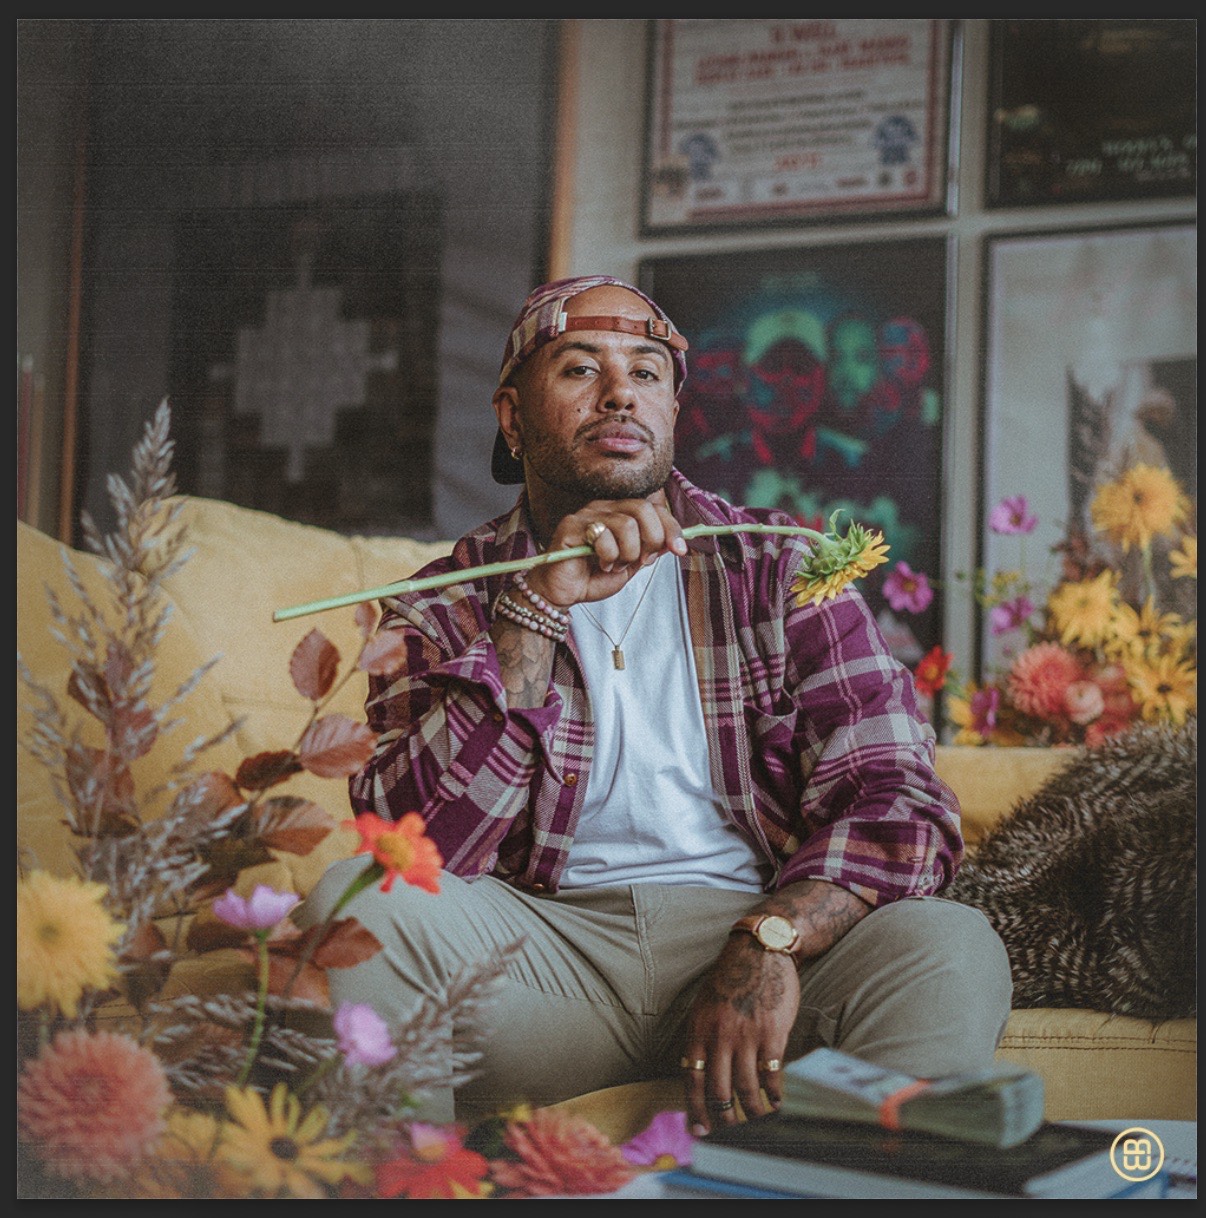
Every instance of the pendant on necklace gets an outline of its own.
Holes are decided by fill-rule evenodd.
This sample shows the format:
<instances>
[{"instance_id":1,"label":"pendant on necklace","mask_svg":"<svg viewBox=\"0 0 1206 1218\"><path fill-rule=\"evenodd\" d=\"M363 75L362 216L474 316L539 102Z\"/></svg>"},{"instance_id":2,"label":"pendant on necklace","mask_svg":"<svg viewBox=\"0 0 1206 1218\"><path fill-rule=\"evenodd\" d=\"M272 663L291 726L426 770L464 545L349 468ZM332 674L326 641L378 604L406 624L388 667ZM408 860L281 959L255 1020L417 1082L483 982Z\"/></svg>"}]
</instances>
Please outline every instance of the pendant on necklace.
<instances>
[{"instance_id":1,"label":"pendant on necklace","mask_svg":"<svg viewBox=\"0 0 1206 1218\"><path fill-rule=\"evenodd\" d=\"M619 646L615 646L612 651L613 665L616 670L623 670L625 667L625 660L623 651Z\"/></svg>"}]
</instances>

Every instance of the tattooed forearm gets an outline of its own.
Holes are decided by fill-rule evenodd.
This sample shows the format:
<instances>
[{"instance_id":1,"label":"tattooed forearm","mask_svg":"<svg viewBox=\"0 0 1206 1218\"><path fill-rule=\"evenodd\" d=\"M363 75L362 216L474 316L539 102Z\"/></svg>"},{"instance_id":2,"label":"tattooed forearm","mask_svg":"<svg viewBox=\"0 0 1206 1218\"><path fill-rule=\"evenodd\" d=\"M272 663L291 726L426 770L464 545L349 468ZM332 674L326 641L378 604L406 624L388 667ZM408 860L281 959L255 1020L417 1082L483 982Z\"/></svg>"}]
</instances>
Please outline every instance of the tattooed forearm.
<instances>
[{"instance_id":1,"label":"tattooed forearm","mask_svg":"<svg viewBox=\"0 0 1206 1218\"><path fill-rule=\"evenodd\" d=\"M808 880L786 886L759 906L759 912L777 913L790 919L801 935L801 947L795 954L800 961L821 955L836 943L856 924L871 911L872 906L845 888L824 881Z\"/></svg>"},{"instance_id":2,"label":"tattooed forearm","mask_svg":"<svg viewBox=\"0 0 1206 1218\"><path fill-rule=\"evenodd\" d=\"M492 625L490 630L498 657L501 677L510 706L529 708L543 705L547 694L555 645L550 639L500 616Z\"/></svg>"}]
</instances>

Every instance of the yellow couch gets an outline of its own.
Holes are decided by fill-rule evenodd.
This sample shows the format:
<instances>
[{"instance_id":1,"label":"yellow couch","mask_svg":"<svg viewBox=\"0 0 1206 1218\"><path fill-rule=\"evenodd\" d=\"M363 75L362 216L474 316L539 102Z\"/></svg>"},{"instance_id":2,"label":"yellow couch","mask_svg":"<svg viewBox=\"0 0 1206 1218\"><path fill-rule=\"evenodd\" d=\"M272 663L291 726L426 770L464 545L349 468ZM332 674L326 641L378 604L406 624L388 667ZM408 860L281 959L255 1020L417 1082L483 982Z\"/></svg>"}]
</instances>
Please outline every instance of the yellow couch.
<instances>
[{"instance_id":1,"label":"yellow couch","mask_svg":"<svg viewBox=\"0 0 1206 1218\"><path fill-rule=\"evenodd\" d=\"M244 719L238 731L208 755L206 767L232 773L242 759L261 751L291 747L306 724L310 706L293 689L288 670L291 651L308 632L317 628L340 649L343 673L357 651L359 635L350 607L275 624L273 610L403 579L424 563L448 551L448 544L385 538L350 538L222 502L197 498L185 501L183 516L194 555L164 586L175 611L158 654L156 697L171 691L201 663L222 657L182 706L186 725L135 765L140 786L165 770L190 741ZM1037 1070L1045 1080L1048 1119L1196 1119L1196 1020L1149 1021L1085 1010L1035 1009L1013 1012L999 1055ZM1053 750L940 747L938 766L961 800L970 845L1069 756ZM48 631L47 585L72 601L57 542L18 521L17 648L36 678L62 699L69 673L65 654ZM64 875L71 870L71 852L46 772L18 745L18 842L39 865ZM565 1105L580 1110L614 1138L638 1132L654 1111L678 1105L678 1080L662 1080L593 1094ZM306 858L284 855L255 876L258 880L305 893L329 862L352 849L356 836L340 829ZM307 797L341 820L347 809L345 781L302 773L290 780L289 793ZM366 678L356 672L327 709L361 720ZM105 585L104 569L92 556L71 552L85 585L99 594ZM18 682L18 735L23 738L31 720Z\"/></svg>"}]
</instances>

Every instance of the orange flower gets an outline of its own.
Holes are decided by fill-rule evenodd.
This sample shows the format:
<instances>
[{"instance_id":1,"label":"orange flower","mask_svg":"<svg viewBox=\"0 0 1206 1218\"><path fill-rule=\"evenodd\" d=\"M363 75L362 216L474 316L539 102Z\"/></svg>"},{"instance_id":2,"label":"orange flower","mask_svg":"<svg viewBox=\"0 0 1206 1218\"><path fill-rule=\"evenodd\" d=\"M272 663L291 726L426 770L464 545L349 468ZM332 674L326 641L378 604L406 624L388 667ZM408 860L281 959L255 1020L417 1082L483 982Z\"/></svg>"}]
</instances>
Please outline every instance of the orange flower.
<instances>
[{"instance_id":1,"label":"orange flower","mask_svg":"<svg viewBox=\"0 0 1206 1218\"><path fill-rule=\"evenodd\" d=\"M1015 660L1008 677L1009 695L1014 705L1023 713L1046 719L1059 719L1067 713L1067 690L1073 683L1084 679L1084 674L1078 661L1066 648L1054 643L1040 643L1025 650Z\"/></svg>"},{"instance_id":2,"label":"orange flower","mask_svg":"<svg viewBox=\"0 0 1206 1218\"><path fill-rule=\"evenodd\" d=\"M633 1178L636 1170L625 1160L620 1149L611 1143L594 1125L582 1118L548 1108L535 1110L529 1120L512 1122L507 1129L504 1142L517 1158L496 1160L491 1164L495 1184L518 1196L579 1195L612 1192Z\"/></svg>"},{"instance_id":3,"label":"orange flower","mask_svg":"<svg viewBox=\"0 0 1206 1218\"><path fill-rule=\"evenodd\" d=\"M360 834L361 842L355 853L371 853L384 874L381 890L388 893L397 878L433 893L439 893L439 875L444 861L435 843L425 835L425 824L419 813L405 813L397 822L390 822L372 813L363 813L346 823Z\"/></svg>"},{"instance_id":4,"label":"orange flower","mask_svg":"<svg viewBox=\"0 0 1206 1218\"><path fill-rule=\"evenodd\" d=\"M378 1165L376 1169L377 1194L381 1197L407 1197L411 1199L453 1199L480 1198L488 1195L491 1185L485 1180L490 1164L481 1154L463 1146L461 1140L463 1130L458 1126L437 1127L421 1123L413 1123L408 1127L406 1143L394 1158Z\"/></svg>"},{"instance_id":5,"label":"orange flower","mask_svg":"<svg viewBox=\"0 0 1206 1218\"><path fill-rule=\"evenodd\" d=\"M941 645L935 645L919 662L914 674L916 687L922 694L933 695L945 686L947 675L953 661L953 653L943 651Z\"/></svg>"}]
</instances>

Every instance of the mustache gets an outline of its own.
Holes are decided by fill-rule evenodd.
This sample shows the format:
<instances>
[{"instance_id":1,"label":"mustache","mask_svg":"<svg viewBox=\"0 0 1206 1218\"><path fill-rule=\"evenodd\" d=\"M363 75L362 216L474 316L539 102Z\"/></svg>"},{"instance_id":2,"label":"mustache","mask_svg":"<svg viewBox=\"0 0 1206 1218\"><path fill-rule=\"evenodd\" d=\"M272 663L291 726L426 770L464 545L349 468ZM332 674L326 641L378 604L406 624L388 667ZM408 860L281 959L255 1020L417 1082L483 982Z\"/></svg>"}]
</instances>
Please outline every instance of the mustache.
<instances>
[{"instance_id":1,"label":"mustache","mask_svg":"<svg viewBox=\"0 0 1206 1218\"><path fill-rule=\"evenodd\" d=\"M630 416L614 416L600 422L589 422L583 425L575 434L575 440L589 440L594 438L600 433L608 429L619 425L639 432L646 441L652 443L654 439L653 432L648 427Z\"/></svg>"}]
</instances>

